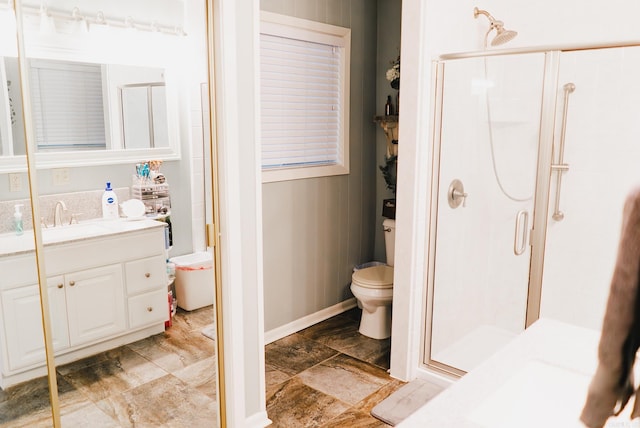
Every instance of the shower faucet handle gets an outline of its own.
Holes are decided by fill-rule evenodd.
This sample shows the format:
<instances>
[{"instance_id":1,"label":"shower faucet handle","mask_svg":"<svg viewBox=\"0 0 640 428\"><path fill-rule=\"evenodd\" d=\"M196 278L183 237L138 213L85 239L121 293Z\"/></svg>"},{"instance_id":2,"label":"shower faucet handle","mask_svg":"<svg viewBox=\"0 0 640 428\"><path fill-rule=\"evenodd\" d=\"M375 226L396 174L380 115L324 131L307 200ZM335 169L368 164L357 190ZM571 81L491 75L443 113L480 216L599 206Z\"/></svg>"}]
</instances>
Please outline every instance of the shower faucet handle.
<instances>
[{"instance_id":1,"label":"shower faucet handle","mask_svg":"<svg viewBox=\"0 0 640 428\"><path fill-rule=\"evenodd\" d=\"M462 207L466 207L466 199L468 195L468 193L464 192L459 192L461 191L455 189L452 191L452 195L454 199L459 198L463 199L462 200Z\"/></svg>"},{"instance_id":2,"label":"shower faucet handle","mask_svg":"<svg viewBox=\"0 0 640 428\"><path fill-rule=\"evenodd\" d=\"M466 208L466 201L469 194L464 191L464 187L461 181L455 178L451 183L448 190L448 202L450 207L454 209L459 207L461 205Z\"/></svg>"}]
</instances>

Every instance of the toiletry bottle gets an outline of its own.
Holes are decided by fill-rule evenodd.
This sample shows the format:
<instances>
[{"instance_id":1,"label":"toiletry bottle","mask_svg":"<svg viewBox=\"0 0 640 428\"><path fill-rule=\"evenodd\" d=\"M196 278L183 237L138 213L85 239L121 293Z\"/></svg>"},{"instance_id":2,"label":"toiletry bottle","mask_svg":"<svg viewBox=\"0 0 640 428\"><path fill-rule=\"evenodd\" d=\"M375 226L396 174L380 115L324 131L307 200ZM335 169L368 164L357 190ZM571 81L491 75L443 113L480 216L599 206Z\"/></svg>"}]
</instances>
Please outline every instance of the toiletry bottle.
<instances>
[{"instance_id":1,"label":"toiletry bottle","mask_svg":"<svg viewBox=\"0 0 640 428\"><path fill-rule=\"evenodd\" d=\"M22 216L21 207L23 207L23 204L16 204L14 207L15 210L14 215L14 226L15 234L18 235L22 235L23 233L23 223Z\"/></svg>"},{"instance_id":2,"label":"toiletry bottle","mask_svg":"<svg viewBox=\"0 0 640 428\"><path fill-rule=\"evenodd\" d=\"M393 108L392 104L391 97L392 96L388 95L387 100L385 106L385 115L388 116L392 115L393 113Z\"/></svg>"},{"instance_id":3,"label":"toiletry bottle","mask_svg":"<svg viewBox=\"0 0 640 428\"><path fill-rule=\"evenodd\" d=\"M118 219L119 217L118 199L116 194L111 187L111 183L107 181L105 190L102 197L102 211L104 219Z\"/></svg>"}]
</instances>

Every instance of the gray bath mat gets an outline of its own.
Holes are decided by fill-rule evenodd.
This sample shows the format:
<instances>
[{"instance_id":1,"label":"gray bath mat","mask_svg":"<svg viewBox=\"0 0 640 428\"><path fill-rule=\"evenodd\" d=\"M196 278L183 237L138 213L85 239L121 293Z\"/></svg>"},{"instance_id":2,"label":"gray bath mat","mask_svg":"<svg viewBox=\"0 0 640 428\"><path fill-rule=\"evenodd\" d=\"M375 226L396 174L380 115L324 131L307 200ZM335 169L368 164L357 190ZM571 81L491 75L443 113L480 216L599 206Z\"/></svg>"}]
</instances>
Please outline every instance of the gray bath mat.
<instances>
[{"instance_id":1,"label":"gray bath mat","mask_svg":"<svg viewBox=\"0 0 640 428\"><path fill-rule=\"evenodd\" d=\"M213 340L215 340L216 335L216 331L215 324L209 324L202 329L201 333L205 336Z\"/></svg>"},{"instance_id":2,"label":"gray bath mat","mask_svg":"<svg viewBox=\"0 0 640 428\"><path fill-rule=\"evenodd\" d=\"M422 379L415 379L396 391L372 409L371 415L391 426L395 426L443 390L443 386L430 383Z\"/></svg>"}]
</instances>

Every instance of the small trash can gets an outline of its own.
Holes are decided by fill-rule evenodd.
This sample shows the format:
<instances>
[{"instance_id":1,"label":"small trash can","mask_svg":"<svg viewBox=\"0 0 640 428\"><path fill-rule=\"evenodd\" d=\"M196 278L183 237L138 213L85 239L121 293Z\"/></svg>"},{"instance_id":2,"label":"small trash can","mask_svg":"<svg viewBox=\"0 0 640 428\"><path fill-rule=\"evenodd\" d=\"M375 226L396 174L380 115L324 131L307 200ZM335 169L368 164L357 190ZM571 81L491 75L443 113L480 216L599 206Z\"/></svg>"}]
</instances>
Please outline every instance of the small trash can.
<instances>
[{"instance_id":1,"label":"small trash can","mask_svg":"<svg viewBox=\"0 0 640 428\"><path fill-rule=\"evenodd\" d=\"M174 263L176 272L175 281L176 298L178 306L183 309L189 311L213 304L214 300L214 281L213 262L212 255L207 252L197 252L195 253L171 258L170 261Z\"/></svg>"},{"instance_id":2,"label":"small trash can","mask_svg":"<svg viewBox=\"0 0 640 428\"><path fill-rule=\"evenodd\" d=\"M359 270L371 267L385 265L385 263L377 261L371 261L373 262L369 262L358 265L353 268L353 271L354 273Z\"/></svg>"}]
</instances>

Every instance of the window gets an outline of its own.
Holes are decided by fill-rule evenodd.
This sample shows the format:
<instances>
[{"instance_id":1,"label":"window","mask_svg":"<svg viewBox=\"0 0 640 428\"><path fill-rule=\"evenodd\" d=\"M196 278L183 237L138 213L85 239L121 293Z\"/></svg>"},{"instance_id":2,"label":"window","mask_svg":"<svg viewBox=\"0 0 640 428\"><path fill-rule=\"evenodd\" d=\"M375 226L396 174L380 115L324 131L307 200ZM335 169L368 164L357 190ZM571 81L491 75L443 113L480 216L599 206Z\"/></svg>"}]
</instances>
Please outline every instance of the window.
<instances>
[{"instance_id":1,"label":"window","mask_svg":"<svg viewBox=\"0 0 640 428\"><path fill-rule=\"evenodd\" d=\"M106 149L105 118L103 104L103 82L101 65L42 60L32 60L30 64L30 74L32 86L32 96L35 137L38 151L51 150L59 150Z\"/></svg>"},{"instance_id":2,"label":"window","mask_svg":"<svg viewBox=\"0 0 640 428\"><path fill-rule=\"evenodd\" d=\"M260 46L261 137L263 182L277 181L344 174L349 172L348 145L350 29L264 12L261 25Z\"/></svg>"}]
</instances>

